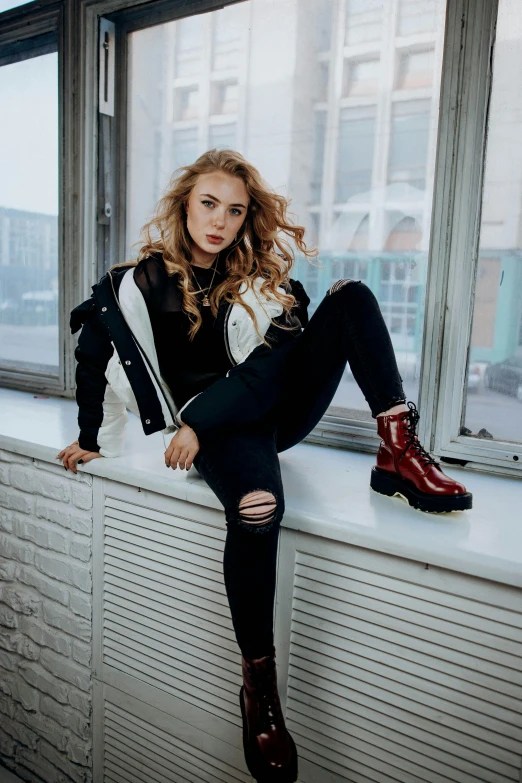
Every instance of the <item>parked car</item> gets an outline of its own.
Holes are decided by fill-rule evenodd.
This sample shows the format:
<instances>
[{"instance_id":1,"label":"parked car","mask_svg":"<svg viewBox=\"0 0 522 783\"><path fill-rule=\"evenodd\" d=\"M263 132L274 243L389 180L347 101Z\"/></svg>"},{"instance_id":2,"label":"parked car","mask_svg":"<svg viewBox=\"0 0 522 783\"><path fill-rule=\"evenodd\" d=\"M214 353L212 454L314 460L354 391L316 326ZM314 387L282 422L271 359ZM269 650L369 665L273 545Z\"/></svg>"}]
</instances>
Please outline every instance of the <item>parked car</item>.
<instances>
[{"instance_id":1,"label":"parked car","mask_svg":"<svg viewBox=\"0 0 522 783\"><path fill-rule=\"evenodd\" d=\"M522 355L515 355L502 362L490 365L486 369L484 381L486 388L496 390L514 396L522 403Z\"/></svg>"}]
</instances>

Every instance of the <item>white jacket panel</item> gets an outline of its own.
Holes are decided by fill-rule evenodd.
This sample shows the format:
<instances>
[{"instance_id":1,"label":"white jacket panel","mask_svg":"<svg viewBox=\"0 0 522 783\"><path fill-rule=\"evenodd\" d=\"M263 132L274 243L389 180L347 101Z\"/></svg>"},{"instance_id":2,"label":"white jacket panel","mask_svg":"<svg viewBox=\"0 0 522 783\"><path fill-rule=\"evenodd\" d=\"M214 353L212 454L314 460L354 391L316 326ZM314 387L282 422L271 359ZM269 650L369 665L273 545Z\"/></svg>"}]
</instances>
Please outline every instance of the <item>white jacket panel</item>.
<instances>
[{"instance_id":1,"label":"white jacket panel","mask_svg":"<svg viewBox=\"0 0 522 783\"><path fill-rule=\"evenodd\" d=\"M150 374L161 404L162 410L167 426L164 432L168 433L173 431L176 427L172 413L176 414L177 408L169 388L161 376L151 323L146 303L140 290L134 280L134 267L131 267L125 274L121 282L118 294L121 311L134 336L154 371ZM130 388L129 382L122 368L125 384ZM154 374L159 380L161 388L160 389ZM166 396L168 404L165 400Z\"/></svg>"},{"instance_id":2,"label":"white jacket panel","mask_svg":"<svg viewBox=\"0 0 522 783\"><path fill-rule=\"evenodd\" d=\"M116 457L122 455L124 448L124 444L125 428L128 420L128 416L125 403L118 396L109 384L107 384L103 404L103 419L98 432L98 444L100 448L99 453L104 457Z\"/></svg>"},{"instance_id":3,"label":"white jacket panel","mask_svg":"<svg viewBox=\"0 0 522 783\"><path fill-rule=\"evenodd\" d=\"M245 360L252 351L263 342L256 331L253 320L241 303L235 302L232 307L228 319L228 336L231 352L234 359L238 364ZM260 289L265 280L261 277L256 277L251 285L247 285L246 281L242 282L239 289L239 294L242 301L247 303L253 310L256 316L260 333L264 336L270 325L270 319L281 315L284 308L278 301L261 294ZM283 287L278 287L278 292L285 294Z\"/></svg>"}]
</instances>

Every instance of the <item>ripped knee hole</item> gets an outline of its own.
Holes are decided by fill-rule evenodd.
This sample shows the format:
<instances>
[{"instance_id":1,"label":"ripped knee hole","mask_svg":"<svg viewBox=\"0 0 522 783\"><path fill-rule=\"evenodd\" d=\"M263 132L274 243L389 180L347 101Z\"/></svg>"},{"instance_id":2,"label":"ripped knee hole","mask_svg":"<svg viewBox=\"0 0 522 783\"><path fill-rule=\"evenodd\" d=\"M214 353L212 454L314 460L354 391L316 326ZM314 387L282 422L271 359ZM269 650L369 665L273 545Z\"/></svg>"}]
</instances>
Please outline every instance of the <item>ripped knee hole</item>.
<instances>
[{"instance_id":1,"label":"ripped knee hole","mask_svg":"<svg viewBox=\"0 0 522 783\"><path fill-rule=\"evenodd\" d=\"M260 525L265 524L272 521L277 506L277 502L273 494L267 491L261 490L247 494L241 501L239 505L240 518L245 524Z\"/></svg>"}]
</instances>

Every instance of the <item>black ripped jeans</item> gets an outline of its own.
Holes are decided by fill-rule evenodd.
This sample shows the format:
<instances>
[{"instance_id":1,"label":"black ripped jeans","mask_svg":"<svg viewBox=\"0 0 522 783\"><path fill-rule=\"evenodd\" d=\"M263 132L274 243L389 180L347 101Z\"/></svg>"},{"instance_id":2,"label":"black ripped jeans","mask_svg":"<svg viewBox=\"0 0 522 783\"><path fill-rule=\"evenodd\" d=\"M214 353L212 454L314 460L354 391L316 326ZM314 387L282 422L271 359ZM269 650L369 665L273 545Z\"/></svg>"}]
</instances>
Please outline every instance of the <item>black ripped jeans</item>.
<instances>
[{"instance_id":1,"label":"black ripped jeans","mask_svg":"<svg viewBox=\"0 0 522 783\"><path fill-rule=\"evenodd\" d=\"M373 416L406 400L390 337L375 296L365 284L359 281L340 281L330 289L290 350L286 364L284 390L275 407L265 417L207 441L195 457L194 465L224 506L227 528L223 565L225 584L238 646L245 657L256 658L269 654L273 642L273 620L277 553L280 523L284 513L284 497L278 454L301 442L323 417L335 394L348 361L352 372L367 401ZM277 500L271 520L263 525L251 524L241 519L239 504L246 495L257 490L266 490Z\"/></svg>"}]
</instances>

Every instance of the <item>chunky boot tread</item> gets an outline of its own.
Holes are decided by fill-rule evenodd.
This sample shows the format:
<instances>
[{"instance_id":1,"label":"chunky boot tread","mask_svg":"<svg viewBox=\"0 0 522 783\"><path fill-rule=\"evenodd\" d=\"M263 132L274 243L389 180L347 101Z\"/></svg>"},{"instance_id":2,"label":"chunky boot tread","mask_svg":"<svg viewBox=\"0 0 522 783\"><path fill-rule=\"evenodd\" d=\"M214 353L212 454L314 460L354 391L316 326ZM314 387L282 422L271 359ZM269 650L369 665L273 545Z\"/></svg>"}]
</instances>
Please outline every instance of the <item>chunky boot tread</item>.
<instances>
[{"instance_id":1,"label":"chunky boot tread","mask_svg":"<svg viewBox=\"0 0 522 783\"><path fill-rule=\"evenodd\" d=\"M461 483L444 473L439 464L420 443L417 434L417 426L419 419L419 413L413 402L408 402L407 409L394 414L386 414L377 417L377 428L381 441L377 454L376 464L372 471L370 485L374 491L389 497L399 496L408 502L414 509L429 513L442 513L466 510L472 508L472 496Z\"/></svg>"},{"instance_id":2,"label":"chunky boot tread","mask_svg":"<svg viewBox=\"0 0 522 783\"><path fill-rule=\"evenodd\" d=\"M424 512L439 513L467 510L472 508L472 497L471 493L452 495L435 495L421 492L410 482L399 476L383 470L377 467L372 467L370 486L375 492L391 497L398 495L402 496L412 507Z\"/></svg>"}]
</instances>

